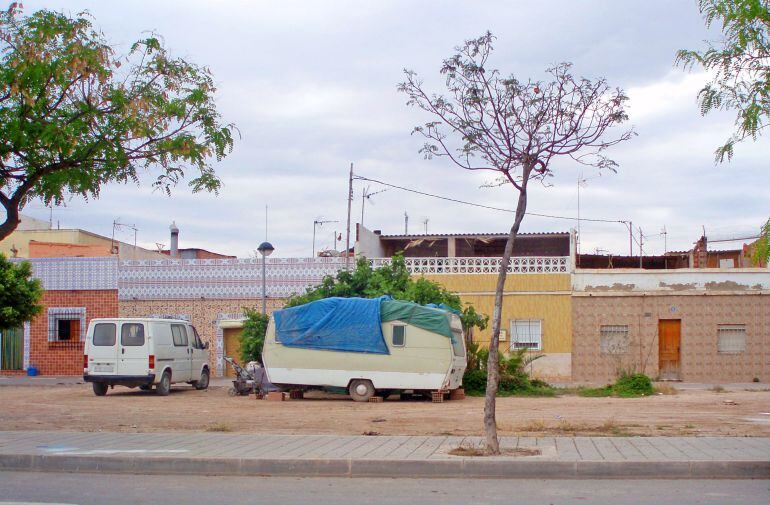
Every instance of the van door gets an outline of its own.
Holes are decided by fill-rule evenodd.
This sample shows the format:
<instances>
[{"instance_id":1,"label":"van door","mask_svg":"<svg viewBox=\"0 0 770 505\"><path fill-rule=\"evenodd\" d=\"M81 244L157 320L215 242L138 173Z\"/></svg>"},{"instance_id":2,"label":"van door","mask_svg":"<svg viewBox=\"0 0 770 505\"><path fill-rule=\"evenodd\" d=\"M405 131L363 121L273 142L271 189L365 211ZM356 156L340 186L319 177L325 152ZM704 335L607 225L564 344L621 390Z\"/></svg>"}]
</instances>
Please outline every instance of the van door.
<instances>
[{"instance_id":1,"label":"van door","mask_svg":"<svg viewBox=\"0 0 770 505\"><path fill-rule=\"evenodd\" d=\"M208 360L208 351L204 347L202 342L194 326L190 325L187 327L188 331L188 336L190 336L190 341L192 349L192 360L191 371L192 375L191 380L198 380L202 368Z\"/></svg>"},{"instance_id":2,"label":"van door","mask_svg":"<svg viewBox=\"0 0 770 505\"><path fill-rule=\"evenodd\" d=\"M117 323L112 322L102 322L94 323L92 322L87 334L87 342L85 353L88 357L88 363L87 370L89 375L118 375L118 367Z\"/></svg>"},{"instance_id":3,"label":"van door","mask_svg":"<svg viewBox=\"0 0 770 505\"><path fill-rule=\"evenodd\" d=\"M172 378L173 382L183 382L190 381L192 376L191 373L192 350L189 345L189 341L186 328L184 324L175 324L171 323L171 329L173 344L172 349L174 361Z\"/></svg>"},{"instance_id":4,"label":"van door","mask_svg":"<svg viewBox=\"0 0 770 505\"><path fill-rule=\"evenodd\" d=\"M118 375L127 376L146 376L149 372L149 345L147 332L144 323L134 322L125 322L121 324L120 335L120 346L118 371Z\"/></svg>"}]
</instances>

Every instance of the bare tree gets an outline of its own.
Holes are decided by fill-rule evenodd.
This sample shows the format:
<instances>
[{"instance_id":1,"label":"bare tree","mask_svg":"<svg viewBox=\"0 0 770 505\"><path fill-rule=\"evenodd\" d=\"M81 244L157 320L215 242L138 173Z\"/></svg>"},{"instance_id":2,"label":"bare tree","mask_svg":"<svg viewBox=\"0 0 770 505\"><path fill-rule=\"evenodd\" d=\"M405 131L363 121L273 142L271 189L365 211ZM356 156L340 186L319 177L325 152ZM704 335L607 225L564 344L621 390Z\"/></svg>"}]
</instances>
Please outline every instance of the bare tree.
<instances>
[{"instance_id":1,"label":"bare tree","mask_svg":"<svg viewBox=\"0 0 770 505\"><path fill-rule=\"evenodd\" d=\"M568 157L580 164L614 171L618 164L603 155L605 149L634 136L633 130L619 131L610 141L604 138L611 128L628 119L625 109L627 98L621 89L612 89L604 79L592 80L574 77L570 74L571 64L563 63L547 70L550 81L521 81L512 75L504 78L498 70L486 68L494 37L490 32L455 49L456 54L443 62L441 72L445 77L446 95L428 93L415 71L405 70L406 79L398 88L409 96L408 105L418 107L433 116L434 120L414 129L414 133L423 135L427 139L421 151L427 158L446 157L456 165L468 170L489 171L496 175L496 184L511 186L517 195L516 211L500 264L495 296L492 332L489 351L484 420L487 453L499 454L499 446L495 416L495 405L499 379L498 363L503 291L515 239L527 210L528 185L552 175L551 161L559 157Z\"/></svg>"}]
</instances>

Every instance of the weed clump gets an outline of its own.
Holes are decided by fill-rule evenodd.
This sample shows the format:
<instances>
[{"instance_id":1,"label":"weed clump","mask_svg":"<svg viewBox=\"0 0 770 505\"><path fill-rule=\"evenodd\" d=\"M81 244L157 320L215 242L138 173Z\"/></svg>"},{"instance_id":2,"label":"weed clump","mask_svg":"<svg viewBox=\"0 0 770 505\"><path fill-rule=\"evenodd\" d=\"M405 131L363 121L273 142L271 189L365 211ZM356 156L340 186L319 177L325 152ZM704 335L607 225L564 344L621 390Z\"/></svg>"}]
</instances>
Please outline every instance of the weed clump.
<instances>
[{"instance_id":1,"label":"weed clump","mask_svg":"<svg viewBox=\"0 0 770 505\"><path fill-rule=\"evenodd\" d=\"M637 373L635 374L622 374L614 384L609 384L601 388L583 388L579 389L578 394L585 397L612 397L631 398L652 395L655 391L651 380L646 374Z\"/></svg>"}]
</instances>

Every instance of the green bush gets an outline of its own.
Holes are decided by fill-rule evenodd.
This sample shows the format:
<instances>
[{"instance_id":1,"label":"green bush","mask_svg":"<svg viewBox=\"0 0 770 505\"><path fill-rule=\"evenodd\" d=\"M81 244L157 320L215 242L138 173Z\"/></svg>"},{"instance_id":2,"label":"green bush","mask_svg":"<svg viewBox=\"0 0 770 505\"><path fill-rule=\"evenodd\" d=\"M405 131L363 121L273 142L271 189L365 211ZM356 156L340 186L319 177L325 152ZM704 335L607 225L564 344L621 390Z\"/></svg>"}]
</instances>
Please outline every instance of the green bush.
<instances>
[{"instance_id":1,"label":"green bush","mask_svg":"<svg viewBox=\"0 0 770 505\"><path fill-rule=\"evenodd\" d=\"M244 308L245 319L242 333L239 338L240 344L240 358L244 364L250 361L255 361L262 362L261 358L269 317L253 309Z\"/></svg>"},{"instance_id":2,"label":"green bush","mask_svg":"<svg viewBox=\"0 0 770 505\"><path fill-rule=\"evenodd\" d=\"M616 382L601 388L581 388L578 392L580 396L589 397L605 397L614 396L626 398L645 396L653 394L654 390L652 382L650 378L644 374L637 373L635 374L622 374Z\"/></svg>"},{"instance_id":3,"label":"green bush","mask_svg":"<svg viewBox=\"0 0 770 505\"><path fill-rule=\"evenodd\" d=\"M498 367L500 376L498 390L498 396L554 396L555 390L544 381L531 379L525 370L526 365L543 355L529 355L527 350L521 349L509 355L499 354L499 362ZM468 363L463 380L463 386L467 394L471 396L481 396L485 394L487 379L487 364L489 352L487 348L479 348L479 344L473 343L467 347Z\"/></svg>"}]
</instances>

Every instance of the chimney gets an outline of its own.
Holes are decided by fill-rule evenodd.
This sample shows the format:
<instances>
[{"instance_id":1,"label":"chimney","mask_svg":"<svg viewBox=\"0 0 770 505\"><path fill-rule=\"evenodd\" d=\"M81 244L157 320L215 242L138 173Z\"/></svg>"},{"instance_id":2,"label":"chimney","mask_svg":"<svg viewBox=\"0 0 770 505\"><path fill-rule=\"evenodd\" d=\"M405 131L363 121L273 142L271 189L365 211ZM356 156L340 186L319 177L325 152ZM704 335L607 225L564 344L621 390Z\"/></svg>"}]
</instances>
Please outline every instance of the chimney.
<instances>
[{"instance_id":1,"label":"chimney","mask_svg":"<svg viewBox=\"0 0 770 505\"><path fill-rule=\"evenodd\" d=\"M178 248L178 244L179 230L175 223L176 222L172 222L170 229L170 257L178 257L179 253Z\"/></svg>"}]
</instances>

